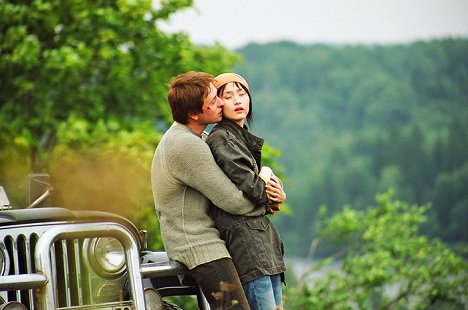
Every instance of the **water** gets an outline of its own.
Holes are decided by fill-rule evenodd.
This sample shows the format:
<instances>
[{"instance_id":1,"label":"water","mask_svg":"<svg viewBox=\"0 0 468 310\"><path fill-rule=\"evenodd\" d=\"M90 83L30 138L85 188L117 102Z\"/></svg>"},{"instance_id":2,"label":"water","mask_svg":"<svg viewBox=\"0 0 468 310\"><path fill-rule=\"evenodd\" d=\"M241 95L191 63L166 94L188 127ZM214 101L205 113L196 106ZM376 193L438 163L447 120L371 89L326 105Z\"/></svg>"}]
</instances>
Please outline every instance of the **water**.
<instances>
[{"instance_id":1,"label":"water","mask_svg":"<svg viewBox=\"0 0 468 310\"><path fill-rule=\"evenodd\" d=\"M292 268L292 271L299 283L304 283L311 284L318 279L325 277L328 272L333 272L340 273L340 270L342 263L341 261L335 261L330 264L324 266L318 270L314 270L314 268L317 268L320 260L307 260L303 258L286 258L285 260L288 268ZM399 291L400 285L396 284L389 285L384 285L384 294L388 297L396 297Z\"/></svg>"},{"instance_id":2,"label":"water","mask_svg":"<svg viewBox=\"0 0 468 310\"><path fill-rule=\"evenodd\" d=\"M333 271L338 272L340 271L341 262L334 262L328 265L324 266L319 270L314 270L317 266L320 261L318 260L307 260L303 258L295 258L291 257L285 259L287 266L292 269L293 274L295 275L296 279L306 281L308 284L315 280L321 278L325 276L327 272Z\"/></svg>"}]
</instances>

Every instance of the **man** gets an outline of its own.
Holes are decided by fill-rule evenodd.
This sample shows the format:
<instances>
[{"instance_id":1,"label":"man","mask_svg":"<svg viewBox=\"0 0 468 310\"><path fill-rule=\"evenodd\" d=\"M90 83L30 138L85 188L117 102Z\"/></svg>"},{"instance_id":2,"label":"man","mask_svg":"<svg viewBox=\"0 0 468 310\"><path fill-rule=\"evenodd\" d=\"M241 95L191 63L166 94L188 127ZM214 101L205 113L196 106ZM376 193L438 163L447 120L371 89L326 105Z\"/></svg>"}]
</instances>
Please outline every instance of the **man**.
<instances>
[{"instance_id":1,"label":"man","mask_svg":"<svg viewBox=\"0 0 468 310\"><path fill-rule=\"evenodd\" d=\"M172 79L169 85L168 99L171 109L174 122L161 139L154 156L152 166L152 186L155 205L159 218L163 241L169 257L184 264L201 288L212 309L250 309L237 273L225 244L208 213L210 201L230 214L259 215L266 213L261 201L254 204L244 197L242 192L232 183L215 162L209 148L202 139L202 134L207 125L221 121L223 103L217 95L217 91L213 84L213 77L209 74L201 72L187 72Z\"/></svg>"}]
</instances>

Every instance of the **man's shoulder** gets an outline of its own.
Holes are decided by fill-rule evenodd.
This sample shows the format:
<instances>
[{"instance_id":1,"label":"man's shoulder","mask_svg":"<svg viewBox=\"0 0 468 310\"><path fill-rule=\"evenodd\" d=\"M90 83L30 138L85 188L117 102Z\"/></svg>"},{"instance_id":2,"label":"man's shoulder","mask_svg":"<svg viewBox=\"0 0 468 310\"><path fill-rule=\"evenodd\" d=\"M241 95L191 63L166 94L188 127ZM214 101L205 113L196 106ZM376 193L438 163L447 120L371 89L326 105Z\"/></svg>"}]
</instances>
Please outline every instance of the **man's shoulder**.
<instances>
[{"instance_id":1,"label":"man's shoulder","mask_svg":"<svg viewBox=\"0 0 468 310\"><path fill-rule=\"evenodd\" d=\"M164 149L164 153L167 159L177 161L183 160L184 161L191 161L201 156L206 156L206 154L210 152L209 148L203 140L189 129L182 125L171 127L165 134L163 145L157 146Z\"/></svg>"},{"instance_id":2,"label":"man's shoulder","mask_svg":"<svg viewBox=\"0 0 468 310\"><path fill-rule=\"evenodd\" d=\"M173 126L166 131L165 136L166 141L172 143L203 143L202 139L187 128L183 125L180 124Z\"/></svg>"}]
</instances>

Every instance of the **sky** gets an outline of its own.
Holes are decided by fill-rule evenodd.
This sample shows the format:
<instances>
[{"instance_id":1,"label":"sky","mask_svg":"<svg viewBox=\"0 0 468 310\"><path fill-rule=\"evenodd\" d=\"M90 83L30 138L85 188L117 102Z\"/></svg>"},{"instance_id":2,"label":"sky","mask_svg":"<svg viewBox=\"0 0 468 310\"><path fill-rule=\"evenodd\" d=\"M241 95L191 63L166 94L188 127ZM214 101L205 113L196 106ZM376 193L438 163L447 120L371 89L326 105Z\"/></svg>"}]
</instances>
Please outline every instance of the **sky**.
<instances>
[{"instance_id":1,"label":"sky","mask_svg":"<svg viewBox=\"0 0 468 310\"><path fill-rule=\"evenodd\" d=\"M251 42L262 43L283 40L289 40L305 44L321 43L338 44L394 44L451 37L468 37L468 0L195 0L192 8L185 9L172 15L169 21L158 24L162 29L169 32L181 31L189 34L193 43L211 45L216 41L229 48L239 48Z\"/></svg>"}]
</instances>

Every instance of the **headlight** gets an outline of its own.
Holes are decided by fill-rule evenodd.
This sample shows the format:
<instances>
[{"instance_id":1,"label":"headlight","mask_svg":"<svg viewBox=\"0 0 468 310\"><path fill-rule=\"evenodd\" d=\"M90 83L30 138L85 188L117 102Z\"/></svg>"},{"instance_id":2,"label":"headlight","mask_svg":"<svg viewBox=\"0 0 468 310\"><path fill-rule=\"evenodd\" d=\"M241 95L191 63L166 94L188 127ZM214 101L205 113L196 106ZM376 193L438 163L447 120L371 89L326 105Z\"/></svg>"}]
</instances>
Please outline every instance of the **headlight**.
<instances>
[{"instance_id":1,"label":"headlight","mask_svg":"<svg viewBox=\"0 0 468 310\"><path fill-rule=\"evenodd\" d=\"M115 238L109 237L104 237L102 238L94 239L91 243L89 256L91 264L96 273L102 276L107 278L111 278L119 276L124 271L125 267L125 252L123 247L119 241Z\"/></svg>"},{"instance_id":2,"label":"headlight","mask_svg":"<svg viewBox=\"0 0 468 310\"><path fill-rule=\"evenodd\" d=\"M18 302L14 301L3 304L0 305L0 310L27 310L27 307L24 305Z\"/></svg>"},{"instance_id":3,"label":"headlight","mask_svg":"<svg viewBox=\"0 0 468 310\"><path fill-rule=\"evenodd\" d=\"M158 291L152 288L144 288L144 293L146 308L145 310L159 310L163 309L163 303L162 298Z\"/></svg>"}]
</instances>

